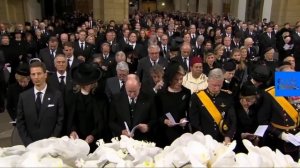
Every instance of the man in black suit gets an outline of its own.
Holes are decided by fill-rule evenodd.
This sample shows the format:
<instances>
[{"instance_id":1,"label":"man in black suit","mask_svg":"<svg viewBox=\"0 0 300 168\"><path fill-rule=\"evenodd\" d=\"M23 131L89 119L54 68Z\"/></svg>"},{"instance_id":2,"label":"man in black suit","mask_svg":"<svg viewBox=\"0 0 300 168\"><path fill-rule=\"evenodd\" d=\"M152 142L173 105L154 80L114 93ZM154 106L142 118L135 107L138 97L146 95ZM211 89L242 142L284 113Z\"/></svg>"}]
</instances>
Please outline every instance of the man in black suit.
<instances>
[{"instance_id":1,"label":"man in black suit","mask_svg":"<svg viewBox=\"0 0 300 168\"><path fill-rule=\"evenodd\" d=\"M67 61L67 71L70 73L73 68L79 65L80 61L80 60L75 57L74 54L74 44L71 42L66 42L63 47L64 47L63 50L64 53L66 57Z\"/></svg>"},{"instance_id":2,"label":"man in black suit","mask_svg":"<svg viewBox=\"0 0 300 168\"><path fill-rule=\"evenodd\" d=\"M129 73L129 68L127 63L123 61L122 61L118 63L116 67L117 76L113 77L107 79L105 87L105 92L110 101L112 97L112 96L119 93L123 91L125 91L125 85L124 85L126 81L127 77L127 76Z\"/></svg>"},{"instance_id":3,"label":"man in black suit","mask_svg":"<svg viewBox=\"0 0 300 168\"><path fill-rule=\"evenodd\" d=\"M195 45L197 37L196 31L196 27L193 23L191 26L190 24L190 29L191 43L193 45Z\"/></svg>"},{"instance_id":4,"label":"man in black suit","mask_svg":"<svg viewBox=\"0 0 300 168\"><path fill-rule=\"evenodd\" d=\"M133 137L138 140L151 140L151 131L154 127L156 122L156 115L157 117L155 106L154 98L142 92L140 92L141 84L138 77L133 74L127 76L127 80L125 86L126 92L127 93L123 92L114 96L111 103L109 122L110 128L114 136L127 135L125 136ZM134 135L129 133L126 129L124 122L126 122L130 130L137 125L137 128L134 133Z\"/></svg>"},{"instance_id":5,"label":"man in black suit","mask_svg":"<svg viewBox=\"0 0 300 168\"><path fill-rule=\"evenodd\" d=\"M57 71L48 76L47 84L48 83L50 87L59 89L60 90L62 95L65 95L65 93L71 90L72 90L73 86L72 81L70 77L70 73L67 70L67 57L63 54L59 54L55 56L54 63Z\"/></svg>"},{"instance_id":6,"label":"man in black suit","mask_svg":"<svg viewBox=\"0 0 300 168\"><path fill-rule=\"evenodd\" d=\"M55 72L56 70L54 64L54 59L57 54L62 53L63 53L62 49L58 48L58 40L57 38L53 36L52 38L51 36L48 42L48 48L41 49L39 53L39 57L44 64L45 64L47 71L51 72Z\"/></svg>"},{"instance_id":7,"label":"man in black suit","mask_svg":"<svg viewBox=\"0 0 300 168\"><path fill-rule=\"evenodd\" d=\"M122 30L122 36L121 34L118 40L118 44L120 45L120 50L124 51L126 45L128 44L129 40L129 35L130 31L129 29L126 29Z\"/></svg>"},{"instance_id":8,"label":"man in black suit","mask_svg":"<svg viewBox=\"0 0 300 168\"><path fill-rule=\"evenodd\" d=\"M150 72L149 72L151 67L157 64L158 64L165 68L167 66L168 62L165 58L159 56L160 49L158 45L150 45L148 48L148 55L150 56L141 59L139 60L137 70L137 74L141 80L143 82L141 83L149 81L151 79Z\"/></svg>"},{"instance_id":9,"label":"man in black suit","mask_svg":"<svg viewBox=\"0 0 300 168\"><path fill-rule=\"evenodd\" d=\"M247 50L247 59L252 62L254 61L254 62L258 60L259 58L256 50L253 46L253 42L254 43L251 37L249 37L244 40L244 45Z\"/></svg>"},{"instance_id":10,"label":"man in black suit","mask_svg":"<svg viewBox=\"0 0 300 168\"><path fill-rule=\"evenodd\" d=\"M163 36L162 34L161 40L161 44L159 45L160 49L160 57L162 57L166 59L167 60L169 60L169 54L171 46L169 45L167 44L169 44L169 40L167 35L165 33Z\"/></svg>"},{"instance_id":11,"label":"man in black suit","mask_svg":"<svg viewBox=\"0 0 300 168\"><path fill-rule=\"evenodd\" d=\"M268 47L272 47L272 48L276 49L276 38L274 34L272 34L273 29L272 28L271 26L268 26L266 32L262 33L259 39L259 53L261 58L265 57L263 55Z\"/></svg>"},{"instance_id":12,"label":"man in black suit","mask_svg":"<svg viewBox=\"0 0 300 168\"><path fill-rule=\"evenodd\" d=\"M85 42L87 36L86 31L82 30L79 33L79 40L75 42L74 43L74 53L75 57L82 61L91 61L91 59L93 48L91 44Z\"/></svg>"},{"instance_id":13,"label":"man in black suit","mask_svg":"<svg viewBox=\"0 0 300 168\"><path fill-rule=\"evenodd\" d=\"M121 48L120 45L116 42L115 35L114 36L115 32L114 30L109 30L106 34L106 42L104 43L108 43L110 47L110 52L112 55L116 55L114 54L122 49Z\"/></svg>"},{"instance_id":14,"label":"man in black suit","mask_svg":"<svg viewBox=\"0 0 300 168\"><path fill-rule=\"evenodd\" d=\"M145 51L145 49L142 44L137 43L137 33L133 32L130 32L129 35L129 42L127 46L126 45L125 49L126 47L131 48L133 49L133 53L139 58L137 59L140 59L146 56L148 54Z\"/></svg>"},{"instance_id":15,"label":"man in black suit","mask_svg":"<svg viewBox=\"0 0 300 168\"><path fill-rule=\"evenodd\" d=\"M99 54L100 57L102 61L101 65L101 69L105 72L105 78L112 77L113 75L114 70L113 67L115 58L113 54L111 52L111 48L109 44L109 43L104 42L101 46L101 54Z\"/></svg>"},{"instance_id":16,"label":"man in black suit","mask_svg":"<svg viewBox=\"0 0 300 168\"><path fill-rule=\"evenodd\" d=\"M184 68L186 72L189 72L189 60L191 52L191 45L189 44L184 43L181 47L180 50L181 54L180 55L173 58L172 60L175 61L179 62L183 68Z\"/></svg>"},{"instance_id":17,"label":"man in black suit","mask_svg":"<svg viewBox=\"0 0 300 168\"><path fill-rule=\"evenodd\" d=\"M63 125L64 115L64 108L63 99L60 92L51 88L47 85L46 81L47 77L46 68L44 64L40 62L33 62L30 66L30 76L33 83L35 87L21 93L18 104L17 115L17 127L21 138L23 142L26 146L35 141L51 137L60 137Z\"/></svg>"}]
</instances>

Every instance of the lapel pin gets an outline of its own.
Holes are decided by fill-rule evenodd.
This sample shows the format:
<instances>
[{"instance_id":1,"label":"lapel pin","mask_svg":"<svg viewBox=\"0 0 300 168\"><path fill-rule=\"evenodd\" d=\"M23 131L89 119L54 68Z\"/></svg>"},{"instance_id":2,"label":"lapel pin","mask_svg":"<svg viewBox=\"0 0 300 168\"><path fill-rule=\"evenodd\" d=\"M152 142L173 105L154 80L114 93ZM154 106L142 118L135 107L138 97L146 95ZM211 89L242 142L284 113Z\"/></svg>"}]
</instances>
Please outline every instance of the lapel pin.
<instances>
[{"instance_id":1,"label":"lapel pin","mask_svg":"<svg viewBox=\"0 0 300 168\"><path fill-rule=\"evenodd\" d=\"M47 99L50 100L50 98Z\"/></svg>"}]
</instances>

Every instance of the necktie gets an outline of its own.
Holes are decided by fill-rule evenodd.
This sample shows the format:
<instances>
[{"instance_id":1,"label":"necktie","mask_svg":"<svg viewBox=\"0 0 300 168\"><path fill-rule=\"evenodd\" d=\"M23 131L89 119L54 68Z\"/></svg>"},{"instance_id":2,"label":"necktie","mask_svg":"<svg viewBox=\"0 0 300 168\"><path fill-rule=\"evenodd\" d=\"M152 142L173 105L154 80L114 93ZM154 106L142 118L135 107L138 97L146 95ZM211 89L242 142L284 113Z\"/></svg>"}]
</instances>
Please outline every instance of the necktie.
<instances>
[{"instance_id":1,"label":"necktie","mask_svg":"<svg viewBox=\"0 0 300 168\"><path fill-rule=\"evenodd\" d=\"M271 33L268 33L269 38L271 38Z\"/></svg>"},{"instance_id":2,"label":"necktie","mask_svg":"<svg viewBox=\"0 0 300 168\"><path fill-rule=\"evenodd\" d=\"M60 84L65 85L64 78L65 80L65 76L61 76L59 77L60 79Z\"/></svg>"},{"instance_id":3,"label":"necktie","mask_svg":"<svg viewBox=\"0 0 300 168\"><path fill-rule=\"evenodd\" d=\"M51 50L51 54L54 58L55 56L55 52L54 54L55 50Z\"/></svg>"},{"instance_id":4,"label":"necktie","mask_svg":"<svg viewBox=\"0 0 300 168\"><path fill-rule=\"evenodd\" d=\"M81 42L81 49L84 50L83 42Z\"/></svg>"},{"instance_id":5,"label":"necktie","mask_svg":"<svg viewBox=\"0 0 300 168\"><path fill-rule=\"evenodd\" d=\"M67 70L69 71L71 66L70 63L71 60L69 59L67 59Z\"/></svg>"},{"instance_id":6,"label":"necktie","mask_svg":"<svg viewBox=\"0 0 300 168\"><path fill-rule=\"evenodd\" d=\"M166 50L166 46L163 46L163 54L166 55L167 51Z\"/></svg>"},{"instance_id":7,"label":"necktie","mask_svg":"<svg viewBox=\"0 0 300 168\"><path fill-rule=\"evenodd\" d=\"M131 98L130 101L130 113L131 127L133 123L133 116L135 104L134 98Z\"/></svg>"},{"instance_id":8,"label":"necktie","mask_svg":"<svg viewBox=\"0 0 300 168\"><path fill-rule=\"evenodd\" d=\"M126 82L122 81L121 82L120 92L125 91L125 83Z\"/></svg>"},{"instance_id":9,"label":"necktie","mask_svg":"<svg viewBox=\"0 0 300 168\"><path fill-rule=\"evenodd\" d=\"M59 77L60 79L59 85L59 89L63 95L64 92L65 86L65 80L64 82L65 76L61 76Z\"/></svg>"},{"instance_id":10,"label":"necktie","mask_svg":"<svg viewBox=\"0 0 300 168\"><path fill-rule=\"evenodd\" d=\"M188 71L187 59L188 58L184 58L183 60L184 66Z\"/></svg>"},{"instance_id":11,"label":"necktie","mask_svg":"<svg viewBox=\"0 0 300 168\"><path fill-rule=\"evenodd\" d=\"M155 66L156 65L156 61L152 61L152 65Z\"/></svg>"},{"instance_id":12,"label":"necktie","mask_svg":"<svg viewBox=\"0 0 300 168\"><path fill-rule=\"evenodd\" d=\"M41 109L42 102L41 101L42 92L37 92L36 95L36 99L35 104L36 102L36 107L37 115L39 116Z\"/></svg>"}]
</instances>

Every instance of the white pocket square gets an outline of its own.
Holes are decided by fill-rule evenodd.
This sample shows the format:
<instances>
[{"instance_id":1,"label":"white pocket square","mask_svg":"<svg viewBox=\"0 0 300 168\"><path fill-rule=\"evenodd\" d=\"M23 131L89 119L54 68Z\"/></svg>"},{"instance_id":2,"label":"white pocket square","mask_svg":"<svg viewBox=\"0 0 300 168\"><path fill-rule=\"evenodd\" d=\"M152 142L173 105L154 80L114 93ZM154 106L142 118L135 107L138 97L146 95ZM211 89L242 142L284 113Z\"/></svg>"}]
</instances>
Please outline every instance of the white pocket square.
<instances>
[{"instance_id":1,"label":"white pocket square","mask_svg":"<svg viewBox=\"0 0 300 168\"><path fill-rule=\"evenodd\" d=\"M48 107L54 107L56 105L52 104L49 104Z\"/></svg>"}]
</instances>

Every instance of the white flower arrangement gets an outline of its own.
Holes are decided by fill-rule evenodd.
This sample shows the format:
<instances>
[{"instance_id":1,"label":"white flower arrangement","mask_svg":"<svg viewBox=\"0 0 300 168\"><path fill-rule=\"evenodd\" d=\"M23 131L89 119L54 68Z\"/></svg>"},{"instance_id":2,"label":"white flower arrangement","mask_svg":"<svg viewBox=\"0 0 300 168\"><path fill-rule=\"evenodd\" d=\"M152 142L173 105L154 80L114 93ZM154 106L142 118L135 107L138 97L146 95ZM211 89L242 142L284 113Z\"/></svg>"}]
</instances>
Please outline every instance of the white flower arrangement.
<instances>
[{"instance_id":1,"label":"white flower arrangement","mask_svg":"<svg viewBox=\"0 0 300 168\"><path fill-rule=\"evenodd\" d=\"M225 145L216 141L209 135L203 135L200 131L193 134L188 133L184 134L173 142L170 146L168 146L163 149L156 147L155 143L151 142L139 141L129 138L125 136L121 136L120 140L117 138L113 138L111 143L106 143L102 140L97 141L98 148L93 153L89 154L89 146L85 141L78 139L74 140L67 137L57 138L51 138L38 141L31 144L26 148L20 145L6 148L0 148L0 167L76 167L80 168L89 167L143 167L151 168L158 167L208 167L212 168L217 167L300 167L299 163L294 162L290 156L282 154L279 150L273 151L267 147L260 147L254 146L247 140L242 140L249 154L241 153L235 154L233 150L237 144L234 140L230 145Z\"/></svg>"}]
</instances>

